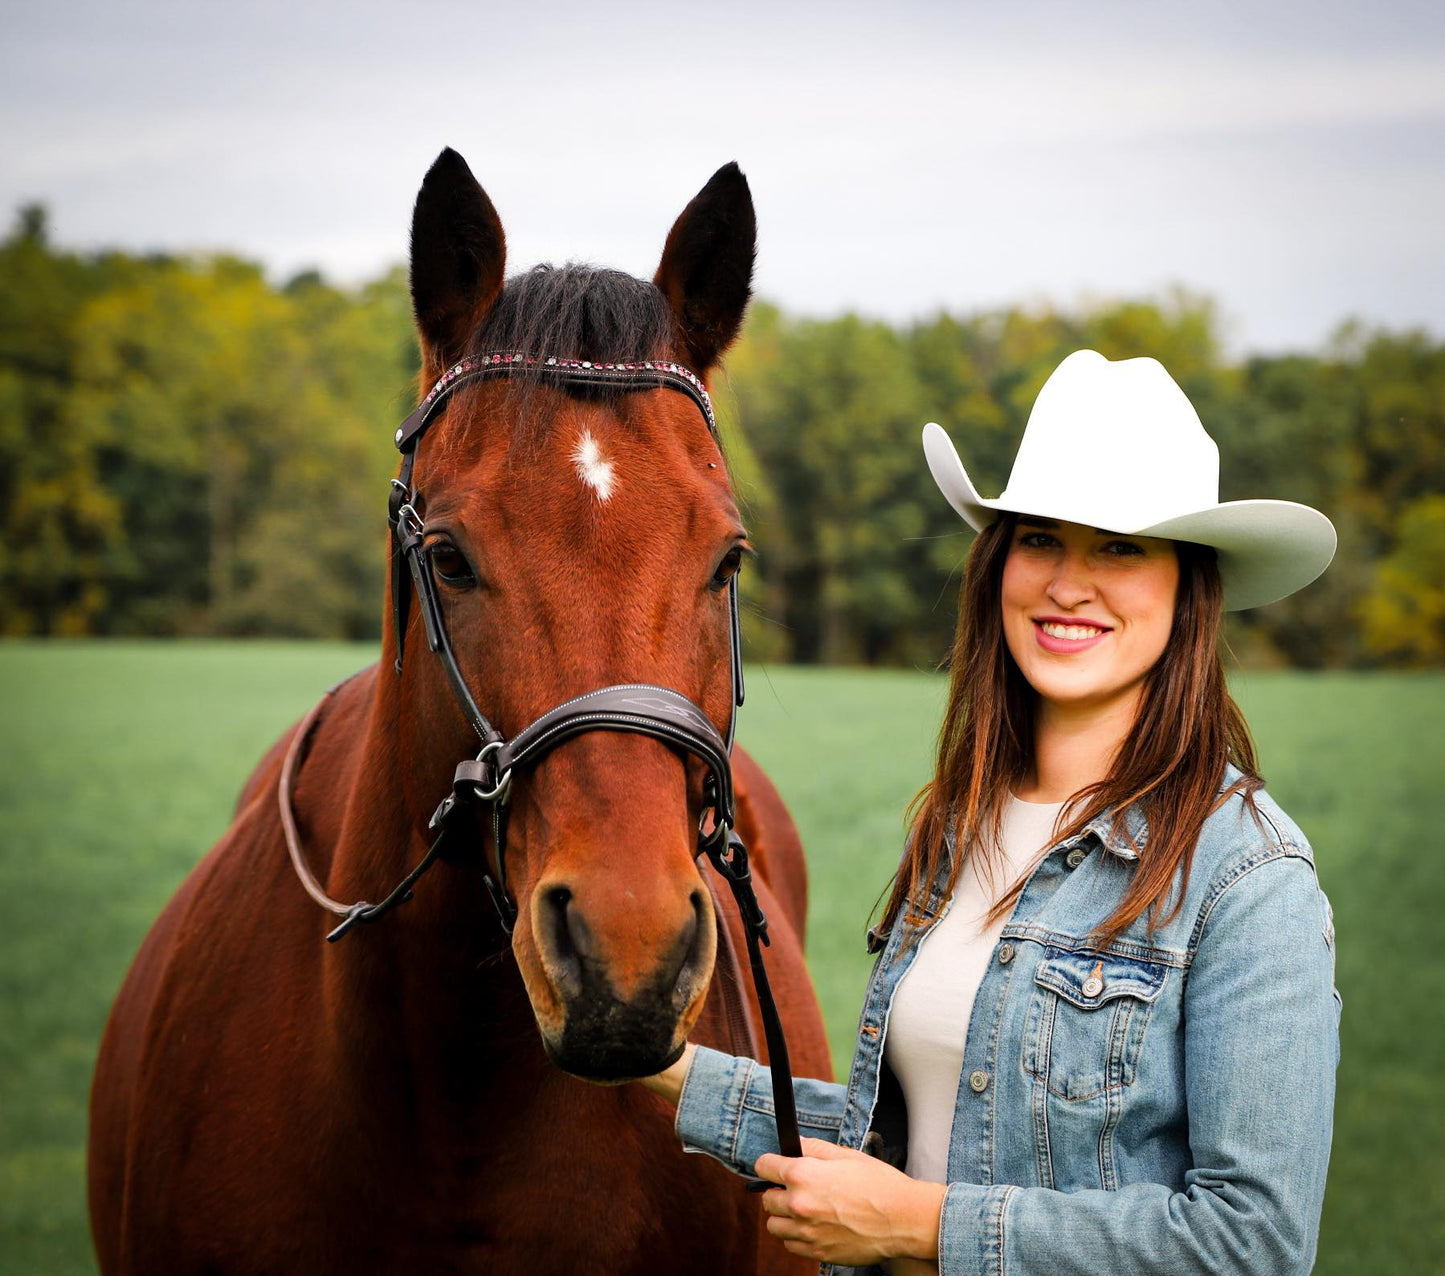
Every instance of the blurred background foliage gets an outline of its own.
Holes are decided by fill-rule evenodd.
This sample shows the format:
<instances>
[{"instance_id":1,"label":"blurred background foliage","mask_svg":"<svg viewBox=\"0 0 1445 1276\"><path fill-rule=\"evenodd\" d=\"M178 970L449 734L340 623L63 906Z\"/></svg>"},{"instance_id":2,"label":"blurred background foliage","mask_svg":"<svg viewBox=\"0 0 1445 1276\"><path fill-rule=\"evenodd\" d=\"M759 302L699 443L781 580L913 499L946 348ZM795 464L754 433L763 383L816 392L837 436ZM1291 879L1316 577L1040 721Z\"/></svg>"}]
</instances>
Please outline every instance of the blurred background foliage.
<instances>
[{"instance_id":1,"label":"blurred background foliage","mask_svg":"<svg viewBox=\"0 0 1445 1276\"><path fill-rule=\"evenodd\" d=\"M1159 357L1187 392L1222 451L1221 497L1298 499L1327 511L1340 531L1340 555L1322 581L1285 602L1232 619L1231 642L1243 664L1313 667L1434 666L1445 659L1445 345L1418 331L1386 332L1345 322L1323 351L1225 360L1218 317L1209 298L1177 290L1155 299L1106 302L1073 313L1037 307L934 317L901 327L857 317L797 318L759 301L715 385L737 489L760 557L747 576L749 655L773 662L930 666L948 646L955 611L949 586L967 549L967 534L933 487L917 441L922 422L943 422L982 492L1001 491L1033 398L1051 369L1074 348ZM254 264L236 259L70 253L48 243L44 209L26 207L0 247L0 635L376 637L380 628L385 549L384 496L395 462L390 433L415 402L417 362L404 270L345 291L308 272L277 287Z\"/></svg>"}]
</instances>

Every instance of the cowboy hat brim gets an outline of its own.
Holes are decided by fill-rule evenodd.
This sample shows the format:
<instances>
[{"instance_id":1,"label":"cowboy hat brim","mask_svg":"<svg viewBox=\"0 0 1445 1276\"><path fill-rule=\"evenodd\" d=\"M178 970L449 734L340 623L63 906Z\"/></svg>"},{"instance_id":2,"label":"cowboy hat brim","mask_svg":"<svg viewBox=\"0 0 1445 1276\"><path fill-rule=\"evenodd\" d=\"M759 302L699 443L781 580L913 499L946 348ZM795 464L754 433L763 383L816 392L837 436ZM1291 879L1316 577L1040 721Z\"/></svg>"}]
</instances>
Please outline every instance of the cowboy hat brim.
<instances>
[{"instance_id":1,"label":"cowboy hat brim","mask_svg":"<svg viewBox=\"0 0 1445 1276\"><path fill-rule=\"evenodd\" d=\"M983 499L969 478L946 431L931 422L923 430L924 450L934 481L957 513L977 532L1007 512L1077 523L1123 534L1157 537L1209 545L1217 550L1226 610L1243 610L1279 600L1311 583L1327 568L1334 555L1338 538L1328 517L1308 506L1288 501L1261 499L1227 502L1179 514L1144 527L1112 526L1107 511L1090 506L1087 491L1069 508L1033 508L1027 501Z\"/></svg>"}]
</instances>

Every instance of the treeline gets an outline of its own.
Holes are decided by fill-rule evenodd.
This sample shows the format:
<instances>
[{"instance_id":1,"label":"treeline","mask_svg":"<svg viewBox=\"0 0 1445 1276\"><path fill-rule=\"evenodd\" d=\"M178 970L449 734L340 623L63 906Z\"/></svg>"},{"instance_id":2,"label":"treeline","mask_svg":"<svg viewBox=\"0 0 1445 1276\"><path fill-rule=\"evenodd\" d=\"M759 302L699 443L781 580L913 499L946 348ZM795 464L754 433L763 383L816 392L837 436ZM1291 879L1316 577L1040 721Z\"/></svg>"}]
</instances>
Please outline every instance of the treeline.
<instances>
[{"instance_id":1,"label":"treeline","mask_svg":"<svg viewBox=\"0 0 1445 1276\"><path fill-rule=\"evenodd\" d=\"M1242 661L1306 666L1429 665L1445 662L1445 345L1420 332L1387 333L1345 325L1322 353L1224 361L1210 302L1182 293L1069 313L1018 309L893 326L861 319L798 320L760 303L714 387L729 439L730 460L759 558L747 571L747 642L752 655L773 660L932 665L948 647L967 532L931 485L918 440L923 421L947 425L982 492L1001 491L1034 394L1068 352L1090 346L1114 359L1147 353L1162 360L1190 396L1223 453L1223 499L1264 496L1305 501L1327 511L1341 532L1341 553L1324 579L1291 600L1234 619L1230 638ZM29 634L374 636L379 633L385 548L384 493L395 464L390 432L414 403L417 363L404 271L346 292L309 273L274 287L255 264L233 259L65 253L48 244L43 210L25 209L0 252L0 633Z\"/></svg>"}]
</instances>

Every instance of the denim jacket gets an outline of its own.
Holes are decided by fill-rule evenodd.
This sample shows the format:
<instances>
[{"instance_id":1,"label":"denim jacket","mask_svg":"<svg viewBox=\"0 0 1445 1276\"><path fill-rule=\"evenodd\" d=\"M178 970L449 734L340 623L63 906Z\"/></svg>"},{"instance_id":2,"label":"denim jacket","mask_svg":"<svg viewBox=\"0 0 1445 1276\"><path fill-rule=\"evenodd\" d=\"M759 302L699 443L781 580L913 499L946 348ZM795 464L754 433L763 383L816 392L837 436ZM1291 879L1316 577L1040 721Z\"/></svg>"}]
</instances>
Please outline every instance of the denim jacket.
<instances>
[{"instance_id":1,"label":"denim jacket","mask_svg":"<svg viewBox=\"0 0 1445 1276\"><path fill-rule=\"evenodd\" d=\"M1334 939L1331 909L1316 880L1311 848L1295 824L1261 790L1255 818L1234 794L1208 817L1196 847L1181 909L1150 937L1143 918L1103 950L1091 947L1087 935L1112 912L1128 883L1149 831L1135 810L1126 814L1127 837L1112 838L1107 812L1076 838L1052 847L1033 871L1000 937L973 1003L953 1120L939 1239L939 1272L1026 1276L1108 1273L1305 1273L1313 1264L1331 1137L1340 1001L1333 988ZM924 898L912 899L889 935L869 938L879 955L865 995L848 1084L799 1079L795 1088L801 1131L904 1164L907 1123L900 1086L882 1060L893 993L946 905L941 877ZM675 1125L687 1150L708 1153L742 1175L777 1145L769 1070L758 1063L699 1047L686 1078ZM824 1267L824 1273L882 1270Z\"/></svg>"}]
</instances>

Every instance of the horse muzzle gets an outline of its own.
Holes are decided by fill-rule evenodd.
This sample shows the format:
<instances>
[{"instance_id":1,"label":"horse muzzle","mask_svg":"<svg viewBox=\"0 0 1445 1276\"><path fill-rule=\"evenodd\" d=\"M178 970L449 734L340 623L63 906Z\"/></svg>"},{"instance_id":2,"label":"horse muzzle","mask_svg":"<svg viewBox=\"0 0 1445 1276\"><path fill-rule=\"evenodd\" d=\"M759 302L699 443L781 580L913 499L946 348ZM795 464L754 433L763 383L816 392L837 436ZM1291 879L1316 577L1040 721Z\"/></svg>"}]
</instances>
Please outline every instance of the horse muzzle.
<instances>
[{"instance_id":1,"label":"horse muzzle","mask_svg":"<svg viewBox=\"0 0 1445 1276\"><path fill-rule=\"evenodd\" d=\"M699 885L687 895L688 913L671 936L644 946L635 941L658 921L639 912L611 918L610 927L583 906L568 887L555 883L538 887L531 912L532 937L548 996L532 998L544 1046L551 1061L567 1072L592 1082L615 1083L655 1074L675 1059L701 1008L716 955L715 921L706 891ZM544 1013L538 1002L551 1003Z\"/></svg>"}]
</instances>

